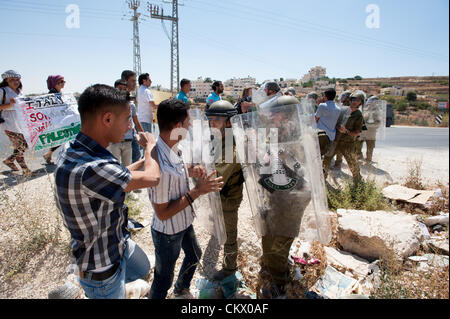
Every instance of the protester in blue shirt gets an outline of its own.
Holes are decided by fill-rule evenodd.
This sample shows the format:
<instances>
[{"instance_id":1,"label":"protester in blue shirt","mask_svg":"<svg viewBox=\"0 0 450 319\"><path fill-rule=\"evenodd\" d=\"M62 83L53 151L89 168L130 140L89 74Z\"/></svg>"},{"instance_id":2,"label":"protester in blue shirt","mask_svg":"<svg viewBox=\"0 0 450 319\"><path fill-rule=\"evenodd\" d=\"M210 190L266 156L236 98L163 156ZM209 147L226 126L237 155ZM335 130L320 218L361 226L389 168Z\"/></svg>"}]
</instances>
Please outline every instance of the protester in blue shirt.
<instances>
[{"instance_id":1,"label":"protester in blue shirt","mask_svg":"<svg viewBox=\"0 0 450 319\"><path fill-rule=\"evenodd\" d=\"M189 100L187 95L190 91L191 87L191 81L187 79L182 79L180 85L181 89L179 93L177 94L176 99L180 100L184 102L189 105Z\"/></svg>"},{"instance_id":2,"label":"protester in blue shirt","mask_svg":"<svg viewBox=\"0 0 450 319\"><path fill-rule=\"evenodd\" d=\"M219 96L224 92L224 87L222 82L220 81L215 81L212 86L213 92L207 97L206 104L206 109L208 109L210 105L211 105L216 102L221 100L223 99Z\"/></svg>"},{"instance_id":3,"label":"protester in blue shirt","mask_svg":"<svg viewBox=\"0 0 450 319\"><path fill-rule=\"evenodd\" d=\"M336 92L335 89L329 89L324 92L323 97L325 102L320 104L315 115L317 126L319 130L319 142L322 156L326 153L331 142L335 140L336 130L336 124L340 114L340 108L335 104L334 100L336 96Z\"/></svg>"}]
</instances>

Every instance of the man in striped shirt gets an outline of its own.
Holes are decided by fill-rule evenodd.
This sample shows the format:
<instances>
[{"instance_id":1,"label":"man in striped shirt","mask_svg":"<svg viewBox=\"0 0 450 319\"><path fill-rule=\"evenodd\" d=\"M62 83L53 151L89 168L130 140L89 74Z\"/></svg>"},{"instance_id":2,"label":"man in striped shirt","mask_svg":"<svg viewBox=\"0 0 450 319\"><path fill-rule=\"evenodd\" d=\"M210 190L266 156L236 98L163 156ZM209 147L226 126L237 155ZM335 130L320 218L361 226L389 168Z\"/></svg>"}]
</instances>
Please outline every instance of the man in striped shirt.
<instances>
[{"instance_id":1,"label":"man in striped shirt","mask_svg":"<svg viewBox=\"0 0 450 319\"><path fill-rule=\"evenodd\" d=\"M150 264L146 255L139 246L131 240L127 229L128 209L124 202L126 193L136 189L156 186L159 182L159 166L156 160L155 141L151 133L141 133L140 137L141 146L146 147L144 159L125 168L106 148L109 144L120 142L131 127L130 103L126 93L105 85L95 85L86 89L79 98L78 107L81 119L81 131L73 142L60 153L55 172L55 192L56 202L64 222L71 235L72 256L79 276L79 281L89 299L117 299L126 297L125 284L147 275L150 269Z\"/></svg>"},{"instance_id":2,"label":"man in striped shirt","mask_svg":"<svg viewBox=\"0 0 450 319\"><path fill-rule=\"evenodd\" d=\"M199 196L212 192L219 192L223 184L221 177L213 179L215 172L206 177L206 169L198 166L189 170L183 161L181 152L178 148L178 144L186 135L190 125L189 106L180 100L170 99L163 102L159 105L157 115L160 131L156 146L161 175L160 182L157 186L149 188L149 197L155 212L152 223L152 237L155 247L155 254L156 260L153 283L151 289L149 299L165 299L173 281L175 265L182 248L185 256L176 282L174 292L175 296L186 295L189 291L189 287L202 253L192 225L195 215L192 204ZM199 178L195 189L189 190L189 177Z\"/></svg>"}]
</instances>

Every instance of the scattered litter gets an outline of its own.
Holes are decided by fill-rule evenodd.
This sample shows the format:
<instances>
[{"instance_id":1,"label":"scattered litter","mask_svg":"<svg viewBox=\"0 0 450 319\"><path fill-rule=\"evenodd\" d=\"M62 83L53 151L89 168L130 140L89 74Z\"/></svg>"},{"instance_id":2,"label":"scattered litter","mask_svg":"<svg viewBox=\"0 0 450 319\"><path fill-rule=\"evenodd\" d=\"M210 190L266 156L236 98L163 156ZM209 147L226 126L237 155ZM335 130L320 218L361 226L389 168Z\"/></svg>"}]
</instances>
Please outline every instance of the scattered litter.
<instances>
[{"instance_id":1,"label":"scattered litter","mask_svg":"<svg viewBox=\"0 0 450 319\"><path fill-rule=\"evenodd\" d=\"M307 256L306 252L305 254L305 258L291 256L291 261L292 259L295 264L305 265L312 266L310 265L320 264L320 260L317 259L311 256ZM306 261L305 259L306 257Z\"/></svg>"},{"instance_id":2,"label":"scattered litter","mask_svg":"<svg viewBox=\"0 0 450 319\"><path fill-rule=\"evenodd\" d=\"M328 265L324 274L314 285L311 290L324 298L335 299L343 296L350 295L356 290L358 286L358 282L354 279L347 276L338 271L334 268Z\"/></svg>"},{"instance_id":3,"label":"scattered litter","mask_svg":"<svg viewBox=\"0 0 450 319\"><path fill-rule=\"evenodd\" d=\"M294 274L294 280L299 281L297 280L301 280L303 278L303 274L302 276L300 269L301 268L295 267Z\"/></svg>"},{"instance_id":4,"label":"scattered litter","mask_svg":"<svg viewBox=\"0 0 450 319\"><path fill-rule=\"evenodd\" d=\"M222 291L219 285L220 284L216 282L212 282L204 278L201 278L196 281L196 286L199 290L198 300L199 299L223 299L223 296Z\"/></svg>"},{"instance_id":5,"label":"scattered litter","mask_svg":"<svg viewBox=\"0 0 450 319\"><path fill-rule=\"evenodd\" d=\"M383 195L387 198L394 200L398 200L405 201L411 203L425 205L431 196L435 195L435 191L416 190L399 185L390 185L382 190Z\"/></svg>"},{"instance_id":6,"label":"scattered litter","mask_svg":"<svg viewBox=\"0 0 450 319\"><path fill-rule=\"evenodd\" d=\"M424 262L428 261L428 258L423 256L412 256L408 257L408 259L416 262L421 262L426 261Z\"/></svg>"},{"instance_id":7,"label":"scattered litter","mask_svg":"<svg viewBox=\"0 0 450 319\"><path fill-rule=\"evenodd\" d=\"M252 291L245 285L243 277L240 272L235 272L235 273L223 279L220 283L216 282L210 281L204 278L201 278L196 281L196 286L199 290L198 298L201 299L256 299L256 294Z\"/></svg>"}]
</instances>

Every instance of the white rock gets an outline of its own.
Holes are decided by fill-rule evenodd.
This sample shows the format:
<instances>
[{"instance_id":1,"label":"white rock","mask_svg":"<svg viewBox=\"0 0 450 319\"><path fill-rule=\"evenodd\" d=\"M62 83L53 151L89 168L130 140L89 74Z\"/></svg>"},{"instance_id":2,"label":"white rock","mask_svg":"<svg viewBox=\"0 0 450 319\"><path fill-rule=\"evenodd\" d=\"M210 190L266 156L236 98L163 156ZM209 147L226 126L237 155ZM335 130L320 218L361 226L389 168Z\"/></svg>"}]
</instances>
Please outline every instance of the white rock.
<instances>
[{"instance_id":1,"label":"white rock","mask_svg":"<svg viewBox=\"0 0 450 319\"><path fill-rule=\"evenodd\" d=\"M443 253L447 255L449 255L449 241L444 238L435 237L431 237L431 239L427 240L427 243L432 249L437 251L438 252Z\"/></svg>"},{"instance_id":2,"label":"white rock","mask_svg":"<svg viewBox=\"0 0 450 319\"><path fill-rule=\"evenodd\" d=\"M405 258L413 254L420 248L420 244L423 240L424 236L418 222L414 216L403 212L367 211L349 210L339 209L337 214L342 216L338 218L338 241L345 251L353 253L370 261L381 258L389 250L393 250L396 255L400 258Z\"/></svg>"},{"instance_id":3,"label":"white rock","mask_svg":"<svg viewBox=\"0 0 450 319\"><path fill-rule=\"evenodd\" d=\"M350 253L342 251L339 251L333 248L324 246L324 248L326 255L328 264L334 265L347 268L352 274L356 275L360 278L366 277L371 271L369 267L370 263L366 260L357 256L355 256Z\"/></svg>"},{"instance_id":4,"label":"white rock","mask_svg":"<svg viewBox=\"0 0 450 319\"><path fill-rule=\"evenodd\" d=\"M412 256L408 257L408 259L416 262L421 262L425 261L425 263L428 259L427 257L421 256Z\"/></svg>"},{"instance_id":5,"label":"white rock","mask_svg":"<svg viewBox=\"0 0 450 319\"><path fill-rule=\"evenodd\" d=\"M445 267L449 266L449 256L440 255L430 254L425 254L424 257L427 258L427 264L434 267Z\"/></svg>"},{"instance_id":6,"label":"white rock","mask_svg":"<svg viewBox=\"0 0 450 319\"><path fill-rule=\"evenodd\" d=\"M432 216L425 219L424 222L426 225L430 227L436 225L436 224L447 225L449 224L449 215L447 212L447 214L436 216Z\"/></svg>"}]
</instances>

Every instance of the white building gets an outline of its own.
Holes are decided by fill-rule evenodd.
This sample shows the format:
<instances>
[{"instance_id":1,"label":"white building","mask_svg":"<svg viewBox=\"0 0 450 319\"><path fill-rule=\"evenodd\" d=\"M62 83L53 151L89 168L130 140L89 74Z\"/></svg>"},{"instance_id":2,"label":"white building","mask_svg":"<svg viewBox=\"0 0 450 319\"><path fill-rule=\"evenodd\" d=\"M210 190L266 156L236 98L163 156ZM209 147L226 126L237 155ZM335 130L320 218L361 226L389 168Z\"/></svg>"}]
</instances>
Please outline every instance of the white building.
<instances>
[{"instance_id":1,"label":"white building","mask_svg":"<svg viewBox=\"0 0 450 319\"><path fill-rule=\"evenodd\" d=\"M380 95L402 96L406 96L409 92L413 92L416 90L409 88L403 88L399 86L393 86L395 87L383 88L380 91Z\"/></svg>"},{"instance_id":2,"label":"white building","mask_svg":"<svg viewBox=\"0 0 450 319\"><path fill-rule=\"evenodd\" d=\"M302 77L301 82L303 83L311 81L316 81L326 76L326 68L324 68L320 66L316 66L316 67L310 69L309 72Z\"/></svg>"},{"instance_id":3,"label":"white building","mask_svg":"<svg viewBox=\"0 0 450 319\"><path fill-rule=\"evenodd\" d=\"M242 93L245 88L255 88L256 84L256 79L249 76L246 78L236 78L230 79L224 82L224 95L228 96L232 96L234 99L238 99Z\"/></svg>"},{"instance_id":4,"label":"white building","mask_svg":"<svg viewBox=\"0 0 450 319\"><path fill-rule=\"evenodd\" d=\"M206 99L212 91L212 83L206 83L200 76L197 80L191 81L191 85L190 96L193 99L202 99L206 101Z\"/></svg>"}]
</instances>

